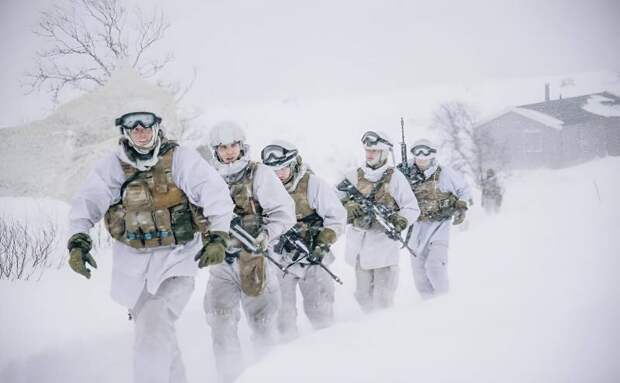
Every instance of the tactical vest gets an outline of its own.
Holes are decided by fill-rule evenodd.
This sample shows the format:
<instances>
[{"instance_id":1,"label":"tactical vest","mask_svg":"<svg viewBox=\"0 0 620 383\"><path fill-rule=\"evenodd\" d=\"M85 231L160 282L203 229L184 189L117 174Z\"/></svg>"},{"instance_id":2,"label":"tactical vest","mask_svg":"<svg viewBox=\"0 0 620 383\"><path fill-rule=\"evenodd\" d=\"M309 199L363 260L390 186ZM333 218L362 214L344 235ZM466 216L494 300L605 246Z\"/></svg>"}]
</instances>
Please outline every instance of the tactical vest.
<instances>
[{"instance_id":1,"label":"tactical vest","mask_svg":"<svg viewBox=\"0 0 620 383\"><path fill-rule=\"evenodd\" d=\"M263 222L262 216L263 210L253 193L253 185L257 163L251 160L246 167L242 170L238 176L225 178L230 190L231 197L235 205L234 212L238 217L240 225L250 234L255 237L259 234L262 228ZM262 293L266 285L266 273L265 260L263 256L251 253L245 250L240 242L232 237L227 250L238 256L238 260L240 279L240 285L242 290L246 295L255 297Z\"/></svg>"},{"instance_id":2,"label":"tactical vest","mask_svg":"<svg viewBox=\"0 0 620 383\"><path fill-rule=\"evenodd\" d=\"M452 216L455 212L454 205L458 199L453 193L440 191L438 187L439 177L442 171L441 167L437 167L437 169L432 176L422 182L418 182L412 185L412 189L416 197L421 213L418 219L420 221L438 221L446 219Z\"/></svg>"},{"instance_id":3,"label":"tactical vest","mask_svg":"<svg viewBox=\"0 0 620 383\"><path fill-rule=\"evenodd\" d=\"M395 168L388 168L377 182L373 182L364 177L364 173L362 169L358 167L357 174L357 188L366 198L371 198L374 203L384 205L390 210L395 212L399 210L399 208L395 200L389 191L389 185ZM356 218L351 222L355 226L366 230L373 228L383 232L383 229L368 216Z\"/></svg>"},{"instance_id":4,"label":"tactical vest","mask_svg":"<svg viewBox=\"0 0 620 383\"><path fill-rule=\"evenodd\" d=\"M105 224L111 236L115 239L136 249L151 248L161 246L169 246L186 243L194 238L194 232L206 232L207 222L200 208L190 203L186 195L174 182L172 178L172 162L176 144L169 143L169 149L164 153L160 153L160 158L156 165L145 171L140 171L132 166L123 162L121 164L126 180L121 189L121 201L114 205L110 206L105 215Z\"/></svg>"},{"instance_id":5,"label":"tactical vest","mask_svg":"<svg viewBox=\"0 0 620 383\"><path fill-rule=\"evenodd\" d=\"M263 210L258 201L253 194L253 185L255 173L257 166L257 162L250 161L243 171L242 175L231 181L227 181L230 190L230 194L234 204L234 213L241 218L240 225L253 236L258 235L263 225Z\"/></svg>"},{"instance_id":6,"label":"tactical vest","mask_svg":"<svg viewBox=\"0 0 620 383\"><path fill-rule=\"evenodd\" d=\"M312 173L309 169L306 172L297 185L295 190L289 193L295 204L295 210L297 223L296 225L304 242L312 249L314 246L315 239L319 231L323 226L323 220L317 213L315 209L311 208L308 199L308 189L309 179Z\"/></svg>"}]
</instances>

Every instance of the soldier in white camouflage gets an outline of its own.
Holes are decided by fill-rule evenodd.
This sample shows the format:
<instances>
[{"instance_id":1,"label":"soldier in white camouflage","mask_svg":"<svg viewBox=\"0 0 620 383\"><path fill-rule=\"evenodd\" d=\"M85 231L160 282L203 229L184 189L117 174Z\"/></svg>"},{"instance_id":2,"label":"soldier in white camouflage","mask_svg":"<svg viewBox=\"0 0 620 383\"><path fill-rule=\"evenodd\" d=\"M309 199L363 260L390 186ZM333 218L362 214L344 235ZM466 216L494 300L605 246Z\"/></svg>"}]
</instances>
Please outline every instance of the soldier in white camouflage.
<instances>
[{"instance_id":1,"label":"soldier in white camouflage","mask_svg":"<svg viewBox=\"0 0 620 383\"><path fill-rule=\"evenodd\" d=\"M201 263L217 263L224 259L233 207L226 184L212 167L205 162L196 151L166 139L161 126L163 122L152 102L139 100L128 103L134 107L115 120L122 136L117 150L101 159L87 178L71 202L68 248L70 252L69 264L73 270L87 278L91 278L91 270L86 266L97 267L91 252L92 242L89 231L102 217L113 239L113 264L111 294L114 300L128 308L135 324L133 371L133 383L186 383L185 371L175 332L175 323L187 303L194 288L194 276L198 269L194 260L199 258Z\"/></svg>"},{"instance_id":2,"label":"soldier in white camouflage","mask_svg":"<svg viewBox=\"0 0 620 383\"><path fill-rule=\"evenodd\" d=\"M219 381L233 382L245 367L238 335L238 324L240 320L240 306L242 306L252 333L252 340L260 355L277 341L276 321L281 299L278 278L282 277L282 272L273 267L263 255L251 252L232 236L226 257L226 262L210 267L210 275L204 300L204 308L209 326L210 324ZM209 136L209 146L212 152L212 162L229 187L234 204L235 221L255 238L258 248L269 251L280 235L295 225L294 202L272 170L262 164L250 160L249 148L243 131L239 125L233 122L221 122L213 127Z\"/></svg>"},{"instance_id":3,"label":"soldier in white camouflage","mask_svg":"<svg viewBox=\"0 0 620 383\"><path fill-rule=\"evenodd\" d=\"M356 279L355 297L362 310L366 312L389 307L393 304L394 297L398 284L398 280L401 243L387 236L384 228L358 203L342 191L338 191L338 195L347 211L349 226L347 231L346 254L345 258L348 264L355 267ZM388 163L393 145L390 139L385 133L378 131L368 131L362 137L362 142L365 153L365 160L363 165L346 174L345 178L365 196L376 204L381 204L391 213L387 219L399 233L404 231L409 225L417 219L419 212L417 201L404 175Z\"/></svg>"},{"instance_id":4,"label":"soldier in white camouflage","mask_svg":"<svg viewBox=\"0 0 620 383\"><path fill-rule=\"evenodd\" d=\"M332 187L319 177L304 163L295 146L287 141L275 140L261 151L262 162L274 171L295 202L296 216L297 222L294 229L299 238L307 246L310 253L305 259L299 261L303 254L283 242L280 261L284 264L296 263L288 269L288 274L280 279L282 302L278 317L278 328L283 339L290 340L298 335L297 322L297 286L302 294L304 312L315 329L327 327L333 323L334 281L318 264L330 265L334 260L334 256L330 249L344 230L346 223L346 212Z\"/></svg>"},{"instance_id":5,"label":"soldier in white camouflage","mask_svg":"<svg viewBox=\"0 0 620 383\"><path fill-rule=\"evenodd\" d=\"M481 207L488 213L498 213L502 203L503 195L503 191L496 174L493 169L488 169L485 177L482 182L481 203Z\"/></svg>"},{"instance_id":6,"label":"soldier in white camouflage","mask_svg":"<svg viewBox=\"0 0 620 383\"><path fill-rule=\"evenodd\" d=\"M423 298L430 298L449 292L448 263L448 251L450 231L450 221L456 226L464 221L468 205L466 201L471 199L469 186L462 175L449 167L444 167L439 165L436 158L437 148L432 142L426 139L422 139L415 142L411 149L413 158L409 164L410 171L409 182L417 198L421 213L418 219L408 234L409 245L417 256L411 257L413 276L417 290Z\"/></svg>"}]
</instances>

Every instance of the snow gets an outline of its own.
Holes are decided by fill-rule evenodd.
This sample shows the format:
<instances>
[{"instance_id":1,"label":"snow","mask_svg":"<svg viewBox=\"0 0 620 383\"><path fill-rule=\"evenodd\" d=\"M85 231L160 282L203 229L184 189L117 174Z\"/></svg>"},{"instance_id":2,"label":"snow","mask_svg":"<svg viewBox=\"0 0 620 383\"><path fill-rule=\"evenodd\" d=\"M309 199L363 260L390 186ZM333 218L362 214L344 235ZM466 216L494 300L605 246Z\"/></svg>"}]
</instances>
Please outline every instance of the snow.
<instances>
[{"instance_id":1,"label":"snow","mask_svg":"<svg viewBox=\"0 0 620 383\"><path fill-rule=\"evenodd\" d=\"M546 114L525 108L514 107L510 110L525 117L555 129L560 130L562 129L564 122L560 120Z\"/></svg>"},{"instance_id":2,"label":"snow","mask_svg":"<svg viewBox=\"0 0 620 383\"><path fill-rule=\"evenodd\" d=\"M589 97L587 103L583 107L583 109L589 112L600 116L607 117L620 117L620 103L616 103L616 100L606 97L599 95L594 95Z\"/></svg>"},{"instance_id":3,"label":"snow","mask_svg":"<svg viewBox=\"0 0 620 383\"><path fill-rule=\"evenodd\" d=\"M170 138L177 136L179 128L174 100L170 95L140 78L133 70L120 66L107 84L103 87L60 106L54 113L43 120L19 127L5 128L0 131L0 195L21 195L39 197L47 196L67 200L74 194L80 183L93 166L94 162L117 144L119 136L118 128L114 126L114 118L128 112L128 105L139 103L148 106L163 117L165 130Z\"/></svg>"},{"instance_id":4,"label":"snow","mask_svg":"<svg viewBox=\"0 0 620 383\"><path fill-rule=\"evenodd\" d=\"M474 205L465 229L454 228L450 254L451 294L432 301L422 301L414 289L408 259L402 260L399 291L393 309L365 316L353 301L354 273L343 261L344 241L336 243L337 260L332 269L346 284L337 287L335 326L315 332L300 313L301 337L262 356L251 355L248 329L243 319L239 330L243 346L255 360L238 382L340 382L345 381L368 382L450 382L454 381L501 382L614 382L620 379L617 357L620 351L620 289L616 288L619 246L612 239L620 236L620 214L615 197L620 191L620 179L616 176L620 158L610 157L571 168L516 173L506 183L505 203L500 215L486 216ZM126 311L109 298L111 259L108 247L94 253L99 265L90 281L71 272L68 267L47 270L40 281L0 282L0 299L6 306L0 313L0 382L92 382L131 381L132 322L127 321ZM208 272L200 272L194 295L178 323L178 333L190 382L214 381L215 375L210 333L201 308ZM24 198L1 198L0 211L17 212L37 204L65 219L67 205L53 201ZM314 165L319 174L345 165L325 158ZM62 242L55 257L65 257ZM348 151L356 152L356 141L349 144Z\"/></svg>"}]
</instances>

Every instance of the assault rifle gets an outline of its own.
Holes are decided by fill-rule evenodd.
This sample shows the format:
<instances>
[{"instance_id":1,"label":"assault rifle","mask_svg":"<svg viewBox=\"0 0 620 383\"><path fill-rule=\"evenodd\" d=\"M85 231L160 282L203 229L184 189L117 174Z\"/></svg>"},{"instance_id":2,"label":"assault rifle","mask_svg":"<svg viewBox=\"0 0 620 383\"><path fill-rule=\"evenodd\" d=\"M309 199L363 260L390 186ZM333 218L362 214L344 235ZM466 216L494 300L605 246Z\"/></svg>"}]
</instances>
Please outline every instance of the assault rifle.
<instances>
[{"instance_id":1,"label":"assault rifle","mask_svg":"<svg viewBox=\"0 0 620 383\"><path fill-rule=\"evenodd\" d=\"M303 240L300 231L295 225L292 229L281 235L278 244L274 247L274 251L279 254L282 254L285 249L297 253L297 258L294 258L293 262L286 266L283 271L287 271L292 266L299 263L310 255L311 251ZM342 285L343 283L341 279L330 270L321 262L317 264L324 270L338 283Z\"/></svg>"},{"instance_id":2,"label":"assault rifle","mask_svg":"<svg viewBox=\"0 0 620 383\"><path fill-rule=\"evenodd\" d=\"M346 193L349 198L361 205L364 212L368 215L370 219L376 221L384 230L386 235L391 239L400 242L403 248L407 249L412 256L417 257L414 252L403 239L392 223L387 219L393 212L384 205L375 203L370 199L364 196L346 177L341 183L336 186L338 190Z\"/></svg>"},{"instance_id":3,"label":"assault rifle","mask_svg":"<svg viewBox=\"0 0 620 383\"><path fill-rule=\"evenodd\" d=\"M238 216L231 221L230 232L234 238L240 241L241 244L250 252L262 255L275 265L281 271L285 274L288 272L286 268L269 255L268 250L261 247L256 243L256 239L242 227L239 221Z\"/></svg>"},{"instance_id":4,"label":"assault rifle","mask_svg":"<svg viewBox=\"0 0 620 383\"><path fill-rule=\"evenodd\" d=\"M401 124L401 135L402 139L401 144L401 163L396 167L409 179L412 172L412 167L408 165L407 152L407 147L405 139L404 126L404 120L402 116L400 120Z\"/></svg>"}]
</instances>

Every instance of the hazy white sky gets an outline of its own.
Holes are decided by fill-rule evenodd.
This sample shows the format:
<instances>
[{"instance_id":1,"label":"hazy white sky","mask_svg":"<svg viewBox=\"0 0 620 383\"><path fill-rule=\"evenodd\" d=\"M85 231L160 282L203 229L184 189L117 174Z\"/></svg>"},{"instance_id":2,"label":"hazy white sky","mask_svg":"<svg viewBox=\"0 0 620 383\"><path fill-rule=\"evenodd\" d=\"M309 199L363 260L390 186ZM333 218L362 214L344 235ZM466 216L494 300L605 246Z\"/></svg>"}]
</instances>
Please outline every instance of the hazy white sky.
<instances>
[{"instance_id":1,"label":"hazy white sky","mask_svg":"<svg viewBox=\"0 0 620 383\"><path fill-rule=\"evenodd\" d=\"M175 52L176 60L170 71L174 77L189 78L193 67L199 69L199 78L187 101L195 103L252 103L290 97L317 97L336 94L363 94L438 84L467 83L490 77L501 78L605 70L620 71L620 2L612 0L594 0L452 1L438 0L425 2L400 0L293 1L281 0L270 1L212 0L168 1L142 1L163 8L172 25L164 47ZM30 32L36 24L39 11L56 3L49 0L0 0L1 71L0 104L0 126L12 125L40 117L51 110L45 95L24 96L19 84L21 73L32 64L32 58L39 43Z\"/></svg>"}]
</instances>

